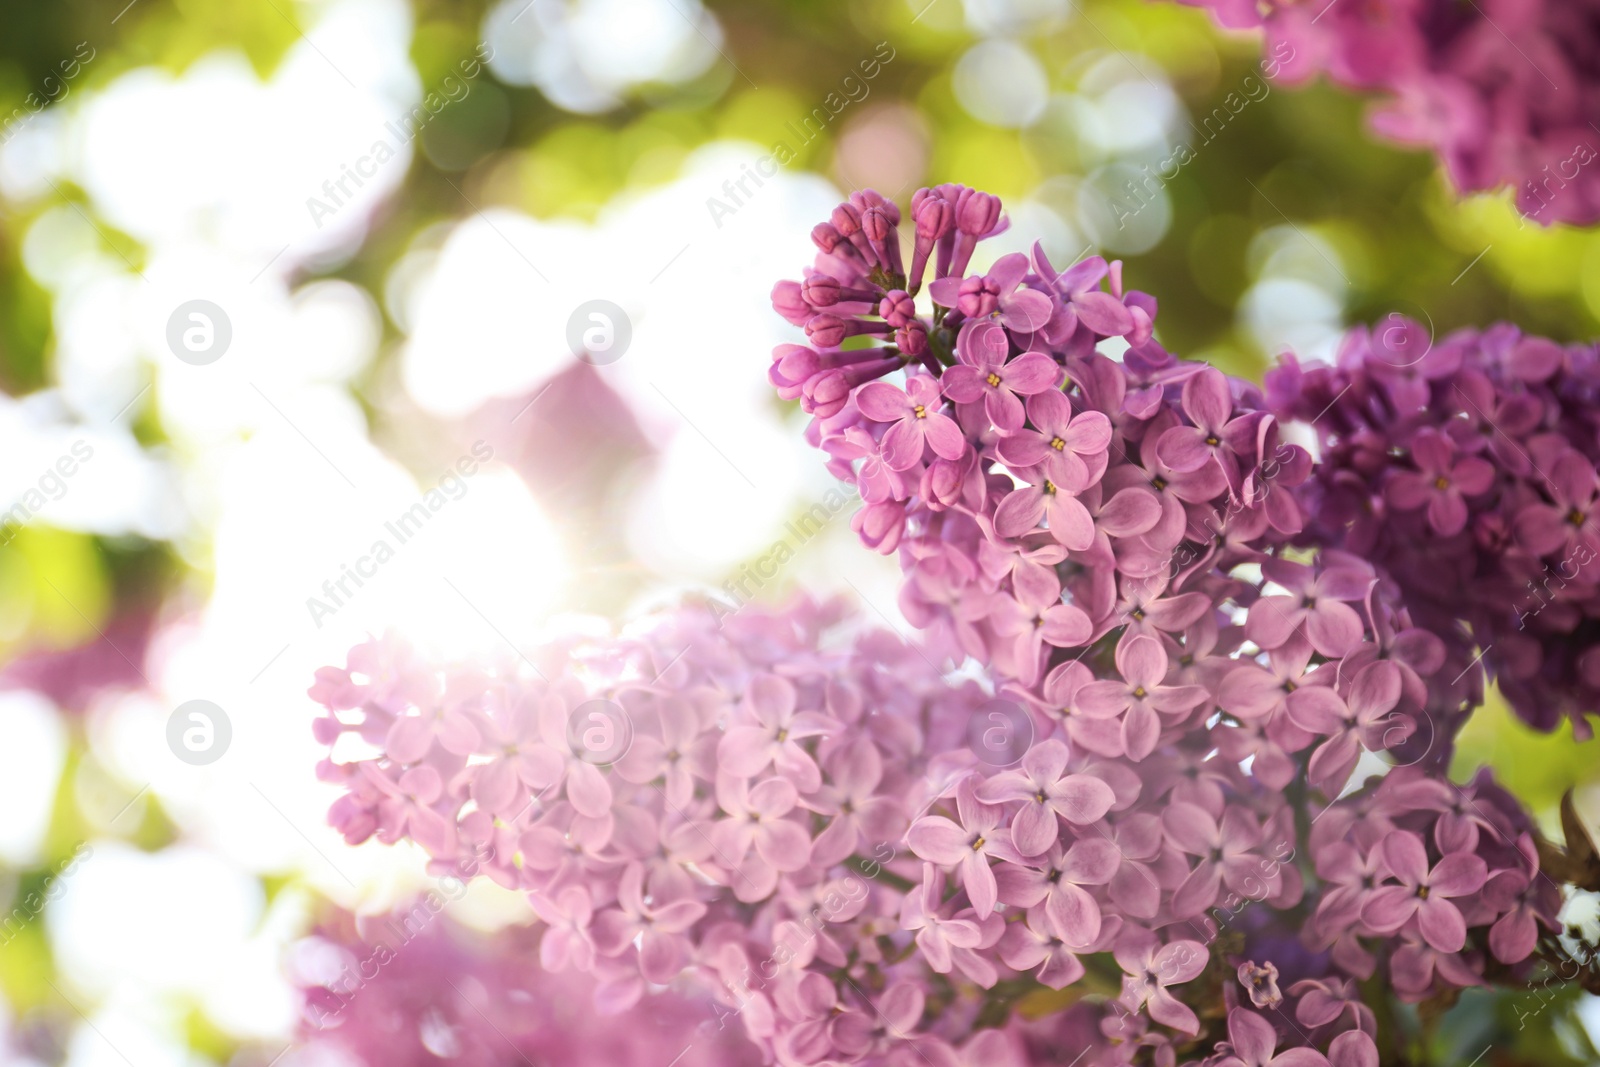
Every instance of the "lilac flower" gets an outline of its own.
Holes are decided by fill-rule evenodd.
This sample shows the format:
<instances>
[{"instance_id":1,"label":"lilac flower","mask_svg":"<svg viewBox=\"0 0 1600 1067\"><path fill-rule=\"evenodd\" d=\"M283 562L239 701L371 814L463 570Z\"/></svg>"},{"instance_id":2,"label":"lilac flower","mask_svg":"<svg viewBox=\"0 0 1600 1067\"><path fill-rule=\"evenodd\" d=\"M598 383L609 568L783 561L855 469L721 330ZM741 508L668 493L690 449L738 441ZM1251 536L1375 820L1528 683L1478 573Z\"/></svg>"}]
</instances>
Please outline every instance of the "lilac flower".
<instances>
[{"instance_id":1,"label":"lilac flower","mask_svg":"<svg viewBox=\"0 0 1600 1067\"><path fill-rule=\"evenodd\" d=\"M1336 978L1327 980L1307 979L1294 983L1289 989L1289 996L1299 998L1295 1008L1295 1017L1302 1026L1317 1028L1333 1025L1348 1015L1353 1031L1370 1035L1376 1031L1376 1023L1371 1008L1360 999L1359 989L1354 982Z\"/></svg>"},{"instance_id":2,"label":"lilac flower","mask_svg":"<svg viewBox=\"0 0 1600 1067\"><path fill-rule=\"evenodd\" d=\"M1041 467L1054 483L1070 492L1081 492L1096 481L1105 470L1106 449L1113 435L1109 421L1100 412L1088 411L1073 417L1070 401L1057 390L1046 390L1029 397L1026 407L1028 419L1036 429L1021 429L999 442L998 455L1008 464L1020 467Z\"/></svg>"},{"instance_id":3,"label":"lilac flower","mask_svg":"<svg viewBox=\"0 0 1600 1067\"><path fill-rule=\"evenodd\" d=\"M1030 910L1024 922L1008 924L1000 943L1000 956L1007 966L1019 971L1035 971L1035 976L1040 983L1052 989L1061 989L1078 981L1085 973L1085 968L1041 907Z\"/></svg>"},{"instance_id":4,"label":"lilac flower","mask_svg":"<svg viewBox=\"0 0 1600 1067\"><path fill-rule=\"evenodd\" d=\"M1382 933L1395 932L1416 917L1422 938L1439 952L1455 953L1465 945L1467 926L1459 908L1450 900L1478 892L1487 881L1487 868L1481 857L1461 852L1445 855L1430 870L1422 841L1413 833L1398 830L1386 836L1379 846L1387 873L1399 883L1374 889L1361 908L1361 921Z\"/></svg>"},{"instance_id":5,"label":"lilac flower","mask_svg":"<svg viewBox=\"0 0 1600 1067\"><path fill-rule=\"evenodd\" d=\"M951 276L939 279L929 286L930 293L939 304L958 309L970 319L996 318L1007 329L1031 332L1044 326L1052 314L1051 300L1044 293L1020 287L1029 270L1028 257L1020 253L1012 253L997 260L987 275L962 278Z\"/></svg>"},{"instance_id":6,"label":"lilac flower","mask_svg":"<svg viewBox=\"0 0 1600 1067\"><path fill-rule=\"evenodd\" d=\"M1061 324L1052 323L1052 332L1059 343L1067 340L1076 324L1081 322L1091 330L1104 336L1122 336L1134 330L1135 320L1127 307L1116 297L1100 290L1099 286L1109 269L1105 260L1100 256L1089 257L1057 274L1037 241L1033 248L1033 256L1039 275L1048 281L1063 299L1066 321Z\"/></svg>"},{"instance_id":7,"label":"lilac flower","mask_svg":"<svg viewBox=\"0 0 1600 1067\"><path fill-rule=\"evenodd\" d=\"M1258 965L1253 961L1247 961L1238 967L1237 973L1238 981L1246 990L1255 1008L1276 1008L1282 1003L1283 995L1278 986L1279 973L1277 968L1270 960L1263 965Z\"/></svg>"},{"instance_id":8,"label":"lilac flower","mask_svg":"<svg viewBox=\"0 0 1600 1067\"><path fill-rule=\"evenodd\" d=\"M1061 367L1044 352L1028 352L1008 361L1010 343L1004 329L998 324L987 320L973 319L962 325L956 344L959 363L945 371L941 378L941 386L946 396L958 404L983 401L986 415L1002 432L1011 432L1023 426L1024 403L1019 398L1045 393L1054 389L1061 379Z\"/></svg>"},{"instance_id":9,"label":"lilac flower","mask_svg":"<svg viewBox=\"0 0 1600 1067\"><path fill-rule=\"evenodd\" d=\"M770 778L750 789L747 778L725 773L718 776L717 785L718 803L728 816L712 826L712 839L718 859L738 866L752 849L764 865L780 872L799 871L809 863L811 842L803 827L785 818L797 805L798 794L792 782L784 778Z\"/></svg>"},{"instance_id":10,"label":"lilac flower","mask_svg":"<svg viewBox=\"0 0 1600 1067\"><path fill-rule=\"evenodd\" d=\"M1430 429L1418 433L1412 444L1412 458L1418 468L1416 472L1398 471L1393 474L1385 490L1385 500L1401 512L1426 506L1428 519L1433 529L1444 537L1458 534L1466 525L1469 513L1465 498L1483 493L1491 486L1495 469L1485 460L1472 456L1456 458L1454 445L1447 437Z\"/></svg>"},{"instance_id":11,"label":"lilac flower","mask_svg":"<svg viewBox=\"0 0 1600 1067\"><path fill-rule=\"evenodd\" d=\"M595 917L591 934L595 947L605 955L616 956L637 942L640 970L646 981L665 985L678 975L688 957L689 943L683 935L706 911L706 906L695 900L661 894L660 887L652 886L649 895L645 890L644 868L635 862L625 869L617 891L618 908L605 910Z\"/></svg>"},{"instance_id":12,"label":"lilac flower","mask_svg":"<svg viewBox=\"0 0 1600 1067\"><path fill-rule=\"evenodd\" d=\"M1065 850L1056 842L1043 858L1044 868L1004 863L996 871L1000 899L1006 903L1026 908L1042 905L1052 933L1066 944L1081 949L1095 942L1100 936L1103 918L1100 906L1084 886L1107 885L1117 873L1122 857L1115 844L1106 838L1088 837L1077 840Z\"/></svg>"},{"instance_id":13,"label":"lilac flower","mask_svg":"<svg viewBox=\"0 0 1600 1067\"><path fill-rule=\"evenodd\" d=\"M1333 565L1318 571L1306 565L1275 559L1262 565L1264 575L1289 591L1286 595L1263 596L1250 609L1245 635L1264 649L1275 649L1286 643L1297 632L1302 632L1316 651L1329 658L1341 658L1362 638L1363 626L1359 616L1346 602L1364 598L1369 582L1366 574Z\"/></svg>"},{"instance_id":14,"label":"lilac flower","mask_svg":"<svg viewBox=\"0 0 1600 1067\"><path fill-rule=\"evenodd\" d=\"M1168 666L1167 654L1158 640L1141 634L1116 646L1116 661L1122 681L1109 680L1091 683L1081 691L1079 699L1085 713L1098 718L1122 716L1122 736L1128 757L1136 761L1144 759L1154 750L1162 728L1157 711L1169 714L1186 713L1208 698L1205 690L1195 686L1168 686L1164 684Z\"/></svg>"},{"instance_id":15,"label":"lilac flower","mask_svg":"<svg viewBox=\"0 0 1600 1067\"><path fill-rule=\"evenodd\" d=\"M944 874L930 863L925 868L921 889L907 895L902 906L900 924L904 929L915 932L915 942L935 972L948 973L955 967L955 951L975 948L983 942L984 934L974 911L970 909L959 915L947 914L954 909L941 901L944 888Z\"/></svg>"},{"instance_id":16,"label":"lilac flower","mask_svg":"<svg viewBox=\"0 0 1600 1067\"><path fill-rule=\"evenodd\" d=\"M1135 1013L1147 1007L1152 1020L1194 1036L1199 1032L1199 1019L1192 1010L1168 991L1169 986L1184 984L1199 976L1204 969L1208 956L1205 946L1194 940L1179 940L1162 945L1151 933L1135 928L1115 947L1115 958L1125 973L1120 1003Z\"/></svg>"},{"instance_id":17,"label":"lilac flower","mask_svg":"<svg viewBox=\"0 0 1600 1067\"><path fill-rule=\"evenodd\" d=\"M994 515L994 528L1002 537L1018 537L1034 530L1044 521L1054 539L1070 550L1082 551L1094 544L1095 522L1088 509L1070 490L1054 484L1042 469L1035 468L1016 472L1027 483L1005 495Z\"/></svg>"},{"instance_id":18,"label":"lilac flower","mask_svg":"<svg viewBox=\"0 0 1600 1067\"><path fill-rule=\"evenodd\" d=\"M1275 1028L1259 1014L1243 1008L1235 1008L1228 1013L1228 1031L1232 1047L1232 1054L1217 1061L1216 1067L1328 1067L1328 1059L1313 1049L1301 1047L1286 1049L1274 1056L1279 1040Z\"/></svg>"},{"instance_id":19,"label":"lilac flower","mask_svg":"<svg viewBox=\"0 0 1600 1067\"><path fill-rule=\"evenodd\" d=\"M775 675L763 675L751 681L745 702L746 720L729 728L718 745L718 759L723 770L748 779L771 765L807 793L814 792L821 783L821 775L814 759L800 744L806 739L824 735L840 726L836 721L818 712L796 711L796 692L789 682ZM755 719L756 725L746 725L749 719Z\"/></svg>"},{"instance_id":20,"label":"lilac flower","mask_svg":"<svg viewBox=\"0 0 1600 1067\"><path fill-rule=\"evenodd\" d=\"M530 894L529 898L535 912L548 927L540 941L539 956L541 965L546 971L587 970L593 965L595 949L588 930L593 910L592 902L586 890L578 886L569 886L552 897L537 893Z\"/></svg>"},{"instance_id":21,"label":"lilac flower","mask_svg":"<svg viewBox=\"0 0 1600 1067\"><path fill-rule=\"evenodd\" d=\"M1336 796L1346 783L1358 760L1363 746L1372 751L1378 751L1399 743L1411 733L1412 723L1403 716L1394 724L1387 717L1401 699L1401 685L1399 672L1384 671L1378 663L1361 668L1355 674L1346 700L1314 705L1300 705L1298 717L1292 710L1289 715L1303 728L1329 738L1315 750L1307 767L1308 779L1328 796Z\"/></svg>"},{"instance_id":22,"label":"lilac flower","mask_svg":"<svg viewBox=\"0 0 1600 1067\"><path fill-rule=\"evenodd\" d=\"M898 839L906 827L906 813L899 799L877 793L883 779L882 759L876 746L869 744L842 747L833 751L826 759L827 781L802 801L806 807L832 819L812 843L811 861L824 867L848 858L862 843L874 844Z\"/></svg>"},{"instance_id":23,"label":"lilac flower","mask_svg":"<svg viewBox=\"0 0 1600 1067\"><path fill-rule=\"evenodd\" d=\"M1180 802L1168 806L1162 814L1162 824L1168 838L1176 848L1198 858L1198 862L1174 893L1172 903L1175 918L1187 918L1202 912L1215 902L1224 883L1234 891L1258 898L1274 895L1281 881L1280 874L1271 870L1254 851L1261 845L1261 831L1246 812L1231 808L1224 812L1220 824L1205 810L1194 805Z\"/></svg>"},{"instance_id":24,"label":"lilac flower","mask_svg":"<svg viewBox=\"0 0 1600 1067\"><path fill-rule=\"evenodd\" d=\"M1035 681L1044 664L1045 647L1068 648L1086 644L1092 635L1093 627L1087 615L1079 607L1061 602L1059 588L1054 577L1047 575L1045 584L1021 589L1017 600L1008 599L991 613L991 624L999 635L1012 637L1015 642L1015 658L1019 680ZM995 594L995 598L1003 598L1004 594Z\"/></svg>"},{"instance_id":25,"label":"lilac flower","mask_svg":"<svg viewBox=\"0 0 1600 1067\"><path fill-rule=\"evenodd\" d=\"M921 462L926 448L931 447L937 456L954 460L962 456L966 443L954 421L939 411L942 404L938 386L927 378L915 377L908 380L904 391L882 382L871 382L856 394L856 401L863 414L874 421L893 424L883 439L884 456L892 470L903 471Z\"/></svg>"},{"instance_id":26,"label":"lilac flower","mask_svg":"<svg viewBox=\"0 0 1600 1067\"><path fill-rule=\"evenodd\" d=\"M1570 559L1580 547L1590 559L1600 554L1600 535L1592 517L1600 495L1600 480L1590 462L1577 451L1566 451L1551 468L1550 480L1544 485L1551 503L1531 502L1516 515L1514 526L1518 541L1533 554L1541 556L1555 554Z\"/></svg>"},{"instance_id":27,"label":"lilac flower","mask_svg":"<svg viewBox=\"0 0 1600 1067\"><path fill-rule=\"evenodd\" d=\"M687 700L667 698L657 702L655 713L658 718L661 737L639 734L617 764L617 773L629 781L640 785L662 777L667 803L680 809L692 800L695 779L711 780L716 748L714 740L704 734L694 708ZM527 784L538 786L542 783L538 779L530 779Z\"/></svg>"},{"instance_id":28,"label":"lilac flower","mask_svg":"<svg viewBox=\"0 0 1600 1067\"><path fill-rule=\"evenodd\" d=\"M1425 941L1406 936L1391 955L1390 972L1396 991L1409 1000L1423 1000L1433 989L1436 976L1454 987L1467 988L1484 984L1481 978L1457 953L1444 951Z\"/></svg>"},{"instance_id":29,"label":"lilac flower","mask_svg":"<svg viewBox=\"0 0 1600 1067\"><path fill-rule=\"evenodd\" d=\"M1060 818L1079 826L1096 823L1114 803L1113 791L1100 779L1084 774L1067 774L1068 754L1067 746L1054 738L1034 745L1023 757L1020 769L1005 772L987 780L974 791L978 799L989 804L1020 802L1022 806L1012 815L1011 838L1019 853L1025 857L1040 856L1058 840Z\"/></svg>"},{"instance_id":30,"label":"lilac flower","mask_svg":"<svg viewBox=\"0 0 1600 1067\"><path fill-rule=\"evenodd\" d=\"M1183 386L1183 410L1194 426L1176 426L1164 432L1158 441L1158 454L1162 462L1178 472L1192 472L1214 462L1224 474L1230 487L1237 492L1241 484L1238 456L1252 452L1262 414L1246 413L1235 417L1227 380L1219 371L1207 366L1187 379Z\"/></svg>"},{"instance_id":31,"label":"lilac flower","mask_svg":"<svg viewBox=\"0 0 1600 1067\"><path fill-rule=\"evenodd\" d=\"M983 917L992 913L997 899L997 883L989 861L989 856L1020 863L1024 860L1007 841L1003 829L1003 812L999 806L983 803L977 798L972 779L962 780L955 793L959 823L938 815L924 816L913 822L907 833L906 842L918 856L935 864L960 871L962 884L977 913Z\"/></svg>"},{"instance_id":32,"label":"lilac flower","mask_svg":"<svg viewBox=\"0 0 1600 1067\"><path fill-rule=\"evenodd\" d=\"M1263 719L1282 712L1304 727L1307 720L1325 721L1329 715L1336 719L1342 716L1345 707L1331 687L1317 683L1323 680L1319 674L1308 684L1307 670L1313 651L1309 641L1299 634L1268 653L1268 667L1248 664L1234 668L1223 677L1218 694L1218 706L1243 719Z\"/></svg>"}]
</instances>

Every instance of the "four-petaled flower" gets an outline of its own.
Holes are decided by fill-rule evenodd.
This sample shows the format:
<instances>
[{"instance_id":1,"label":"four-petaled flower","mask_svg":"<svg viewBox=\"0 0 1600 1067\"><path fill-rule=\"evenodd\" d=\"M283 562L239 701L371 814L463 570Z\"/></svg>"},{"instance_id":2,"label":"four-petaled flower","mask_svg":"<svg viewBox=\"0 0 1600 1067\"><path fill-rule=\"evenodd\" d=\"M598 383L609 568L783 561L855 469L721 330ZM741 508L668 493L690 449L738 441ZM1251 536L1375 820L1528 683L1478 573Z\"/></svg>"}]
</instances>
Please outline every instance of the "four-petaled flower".
<instances>
[{"instance_id":1,"label":"four-petaled flower","mask_svg":"<svg viewBox=\"0 0 1600 1067\"><path fill-rule=\"evenodd\" d=\"M1019 769L1003 772L984 782L975 792L979 800L992 804L1020 802L1021 806L1012 816L1011 839L1021 856L1030 857L1044 854L1060 838L1058 818L1079 826L1095 823L1110 809L1115 800L1112 790L1104 781L1091 775L1067 773L1068 749L1060 740L1050 739L1033 746L1024 756Z\"/></svg>"},{"instance_id":2,"label":"four-petaled flower","mask_svg":"<svg viewBox=\"0 0 1600 1067\"><path fill-rule=\"evenodd\" d=\"M876 422L892 424L882 439L883 455L889 466L896 471L908 470L922 461L926 447L931 447L935 454L946 459L959 459L968 445L957 422L941 411L943 400L937 383L925 376L914 376L908 379L904 390L884 382L870 382L856 393L856 402L863 415Z\"/></svg>"},{"instance_id":3,"label":"four-petaled flower","mask_svg":"<svg viewBox=\"0 0 1600 1067\"><path fill-rule=\"evenodd\" d=\"M1361 909L1361 920L1379 933L1391 933L1401 929L1415 916L1422 938L1438 952L1455 953L1466 945L1466 920L1451 899L1471 895L1483 887L1489 874L1484 860L1475 854L1459 852L1445 855L1430 869L1422 840L1413 832L1397 830L1385 835L1379 846L1385 869L1399 884L1381 886L1371 892Z\"/></svg>"}]
</instances>

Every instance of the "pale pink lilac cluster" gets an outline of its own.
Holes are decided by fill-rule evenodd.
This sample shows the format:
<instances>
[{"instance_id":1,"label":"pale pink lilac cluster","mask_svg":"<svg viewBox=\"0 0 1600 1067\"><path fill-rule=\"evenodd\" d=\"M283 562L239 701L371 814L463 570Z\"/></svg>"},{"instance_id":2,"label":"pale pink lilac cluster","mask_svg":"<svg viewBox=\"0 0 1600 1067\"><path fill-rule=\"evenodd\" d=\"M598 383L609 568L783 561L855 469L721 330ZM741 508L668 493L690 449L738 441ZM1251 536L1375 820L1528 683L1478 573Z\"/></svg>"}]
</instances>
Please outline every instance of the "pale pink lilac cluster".
<instances>
[{"instance_id":1,"label":"pale pink lilac cluster","mask_svg":"<svg viewBox=\"0 0 1600 1067\"><path fill-rule=\"evenodd\" d=\"M668 613L611 638L567 640L497 665L430 664L399 640L374 641L352 650L347 669L323 668L311 693L330 710L316 725L322 742L371 745L376 757L321 765L321 776L348 789L330 815L349 842L410 840L426 850L439 877L485 876L528 895L541 931L528 956L545 969L593 978L595 1001L606 1012L631 1011L651 989L672 985L702 998L705 1023L747 1036L767 1063L886 1062L897 1051L956 1057L984 1003L967 981L947 976L955 960L995 983L1001 966L998 930L980 947L978 925L902 842L912 814L935 801L976 762L964 746L965 722L988 697L972 682L950 686L917 650L883 633L845 634L860 625L835 605L804 603L779 614L749 608L728 617L704 605Z\"/></svg>"},{"instance_id":2,"label":"pale pink lilac cluster","mask_svg":"<svg viewBox=\"0 0 1600 1067\"><path fill-rule=\"evenodd\" d=\"M1444 665L1433 685L1441 728L1478 704L1484 668L1519 715L1538 729L1551 730L1568 718L1579 738L1591 736L1586 716L1600 705L1600 514L1600 345L1556 343L1503 324L1433 339L1420 323L1397 317L1380 328L1351 330L1332 365L1304 366L1290 356L1267 375L1268 396L1279 417L1311 422L1322 452L1314 477L1297 490L1311 519L1307 531L1314 541L1358 555L1377 568L1434 647L1443 641ZM1414 659L1422 638L1394 636L1395 655ZM1444 729L1438 743L1447 750L1452 729Z\"/></svg>"},{"instance_id":3,"label":"pale pink lilac cluster","mask_svg":"<svg viewBox=\"0 0 1600 1067\"><path fill-rule=\"evenodd\" d=\"M1298 81L1324 72L1339 86L1381 92L1385 98L1370 117L1375 131L1392 140L1431 147L1458 189L1472 193L1512 186L1520 213L1536 222L1590 224L1600 219L1600 133L1592 124L1600 113L1600 6L1581 0L1181 0L1211 10L1218 23L1232 29L1264 28L1273 54L1293 57L1281 67L1285 80Z\"/></svg>"},{"instance_id":4,"label":"pale pink lilac cluster","mask_svg":"<svg viewBox=\"0 0 1600 1067\"><path fill-rule=\"evenodd\" d=\"M705 1024L709 1016L705 1001L666 994L648 998L619 1017L595 1010L592 979L582 975L552 973L539 966L536 934L516 927L488 935L464 928L422 901L394 913L357 917L339 911L323 917L311 934L291 947L286 962L288 975L302 993L302 1018L294 1048L282 1055L285 1067L337 1064L371 1067L525 1067L530 1064L664 1064L678 1054L677 1067L757 1067L761 1061L755 1049L735 1033Z\"/></svg>"},{"instance_id":5,"label":"pale pink lilac cluster","mask_svg":"<svg viewBox=\"0 0 1600 1067\"><path fill-rule=\"evenodd\" d=\"M995 765L971 731L995 703L971 680L952 685L918 650L825 606L805 603L785 612L685 607L609 639L571 639L495 665L433 665L393 638L356 647L345 669L323 668L312 694L329 709L316 728L323 742L377 751L371 758L322 764L321 776L348 789L331 814L348 840L415 841L441 878L480 875L527 894L541 922L524 955L550 972L580 972L605 1012L633 1011L663 986L703 1005L706 1025L742 1032L765 1063L1046 1064L1054 1025L1007 1016L1019 990L1080 985L1097 995L1084 1064L1126 1064L1148 1049L1162 1062L1215 1048L1226 1034L1200 1017L1238 1006L1255 1015L1274 1006L1315 1015L1319 1021L1273 1039L1316 1063L1359 1064L1370 1042L1359 1011L1329 1010L1349 981L1336 956L1294 934L1328 883L1313 876L1293 806L1230 761L1176 745L1139 763L1078 752L1040 715L1040 736L1012 766ZM1474 897L1475 942L1529 903L1525 892ZM585 736L596 700L632 742L592 763ZM1358 793L1316 826L1375 825ZM1396 830L1435 821L1432 796L1395 815ZM1242 975L1267 970L1286 987L1272 999ZM1410 871L1382 869L1372 883L1404 886ZM1461 973L1438 967L1441 987Z\"/></svg>"}]
</instances>

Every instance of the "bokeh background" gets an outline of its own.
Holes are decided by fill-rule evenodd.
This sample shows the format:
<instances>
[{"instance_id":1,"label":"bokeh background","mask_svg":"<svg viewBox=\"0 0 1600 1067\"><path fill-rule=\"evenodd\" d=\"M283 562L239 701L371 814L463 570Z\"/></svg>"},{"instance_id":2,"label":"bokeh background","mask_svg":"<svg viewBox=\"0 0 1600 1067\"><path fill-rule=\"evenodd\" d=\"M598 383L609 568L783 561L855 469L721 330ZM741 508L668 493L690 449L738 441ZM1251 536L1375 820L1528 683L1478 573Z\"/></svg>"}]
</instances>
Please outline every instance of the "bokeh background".
<instances>
[{"instance_id":1,"label":"bokeh background","mask_svg":"<svg viewBox=\"0 0 1600 1067\"><path fill-rule=\"evenodd\" d=\"M1127 283L1159 297L1161 337L1171 350L1254 376L1281 350L1328 357L1346 324L1408 314L1441 333L1502 318L1562 340L1593 337L1600 314L1600 231L1543 228L1519 218L1506 195L1457 199L1426 155L1375 142L1363 129L1364 101L1321 86L1277 84L1252 37L1221 35L1198 10L1137 0L502 0L59 0L7 7L0 45L0 648L0 1062L135 1067L296 1061L296 945L331 914L380 914L429 885L419 851L346 845L327 828L306 690L315 668L390 627L449 653L496 652L693 592L776 600L798 587L853 596L900 630L894 565L857 547L844 508L814 533L791 526L833 488L801 434L805 419L774 399L764 377L771 346L797 337L767 306L768 288L809 259L808 229L848 190L870 186L903 202L920 183L958 181L1003 195L1014 227L985 254L1022 249L1035 233L1058 264L1092 252L1124 260ZM1492 705L1463 738L1458 774L1487 761L1552 825L1559 795L1576 785L1583 810L1600 812L1596 744L1529 734ZM489 931L530 917L518 897L481 885L448 906L452 923ZM196 699L212 706L208 763L181 758L174 711ZM593 329L590 361L575 358L571 338Z\"/></svg>"}]
</instances>

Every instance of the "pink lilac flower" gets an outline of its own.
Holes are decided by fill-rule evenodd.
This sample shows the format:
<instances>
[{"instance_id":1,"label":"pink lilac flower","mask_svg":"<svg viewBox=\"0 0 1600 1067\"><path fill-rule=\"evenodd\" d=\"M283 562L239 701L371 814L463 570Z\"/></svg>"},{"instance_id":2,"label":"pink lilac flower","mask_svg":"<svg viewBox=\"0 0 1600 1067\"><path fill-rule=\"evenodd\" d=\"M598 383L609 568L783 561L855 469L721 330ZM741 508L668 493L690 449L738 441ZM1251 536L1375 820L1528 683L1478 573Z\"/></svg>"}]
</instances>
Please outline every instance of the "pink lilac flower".
<instances>
[{"instance_id":1,"label":"pink lilac flower","mask_svg":"<svg viewBox=\"0 0 1600 1067\"><path fill-rule=\"evenodd\" d=\"M1009 835L1002 830L1003 811L998 805L984 804L977 797L971 778L963 780L955 792L959 822L937 815L924 816L912 823L906 838L911 849L923 859L959 870L963 887L977 912L984 916L992 912L997 899L997 883L989 861L991 857L1022 863L1023 857L1009 843Z\"/></svg>"},{"instance_id":2,"label":"pink lilac flower","mask_svg":"<svg viewBox=\"0 0 1600 1067\"><path fill-rule=\"evenodd\" d=\"M1361 920L1382 933L1398 930L1415 916L1421 936L1436 950L1449 953L1459 951L1465 943L1467 926L1461 912L1451 899L1476 893L1487 881L1487 866L1479 856L1460 852L1446 855L1430 868L1422 841L1412 833L1397 831L1386 836L1379 846L1386 871L1399 884L1379 886L1371 891L1361 909Z\"/></svg>"},{"instance_id":3,"label":"pink lilac flower","mask_svg":"<svg viewBox=\"0 0 1600 1067\"><path fill-rule=\"evenodd\" d=\"M1014 432L1022 427L1024 416L1024 397L1049 394L1060 382L1062 371L1059 365L1044 352L1027 352L1010 360L1010 340L1000 324L984 320L970 320L962 326L958 347L962 362L948 368L941 377L941 385L946 396L956 403L984 402L986 417L1003 432Z\"/></svg>"},{"instance_id":4,"label":"pink lilac flower","mask_svg":"<svg viewBox=\"0 0 1600 1067\"><path fill-rule=\"evenodd\" d=\"M862 413L868 418L893 425L883 439L884 456L893 470L904 471L920 462L929 446L940 457L953 460L961 458L966 446L960 429L954 421L939 411L941 400L938 386L927 378L915 377L908 381L905 393L883 382L871 382L858 393L856 399Z\"/></svg>"},{"instance_id":5,"label":"pink lilac flower","mask_svg":"<svg viewBox=\"0 0 1600 1067\"><path fill-rule=\"evenodd\" d=\"M1103 920L1101 908L1090 891L1084 888L1109 884L1118 871L1123 859L1115 843L1101 837L1083 837L1064 851L1057 844L1043 858L1043 866L1003 863L996 871L999 898L1007 903L1031 909L1042 904L1049 931L1068 946L1084 948L1100 937Z\"/></svg>"},{"instance_id":6,"label":"pink lilac flower","mask_svg":"<svg viewBox=\"0 0 1600 1067\"><path fill-rule=\"evenodd\" d=\"M1162 729L1159 713L1185 714L1207 698L1205 691L1198 686L1169 686L1164 684L1168 668L1168 657L1160 642L1149 635L1137 635L1116 647L1117 668L1123 679L1090 683L1079 695L1080 705L1087 714L1101 718L1122 717L1122 740L1129 758L1140 761L1154 751Z\"/></svg>"},{"instance_id":7,"label":"pink lilac flower","mask_svg":"<svg viewBox=\"0 0 1600 1067\"><path fill-rule=\"evenodd\" d=\"M1382 0L1323 8L1282 0L1181 0L1211 10L1218 23L1231 29L1262 28L1265 32L1268 76L1299 83L1320 72L1345 89L1379 94L1369 122L1376 133L1397 143L1429 147L1458 191L1469 193L1512 187L1520 214L1543 225L1559 221L1586 225L1600 219L1600 182L1593 167L1600 145L1591 126L1599 35L1590 9L1554 0L1507 0L1459 5L1443 0Z\"/></svg>"},{"instance_id":8,"label":"pink lilac flower","mask_svg":"<svg viewBox=\"0 0 1600 1067\"><path fill-rule=\"evenodd\" d=\"M1274 1053L1281 1041L1274 1026L1259 1014L1243 1008L1235 1008L1228 1014L1228 1029L1232 1054L1217 1061L1217 1067L1327 1067L1329 1060L1313 1048L1293 1047Z\"/></svg>"},{"instance_id":9,"label":"pink lilac flower","mask_svg":"<svg viewBox=\"0 0 1600 1067\"><path fill-rule=\"evenodd\" d=\"M1192 1035L1199 1032L1199 1020L1192 1010L1169 992L1169 987L1186 983L1198 977L1205 968L1207 953L1204 944L1191 940L1179 940L1162 944L1152 935L1142 930L1131 930L1115 949L1116 960L1125 972L1120 1002L1132 1011L1147 1010L1154 1021Z\"/></svg>"},{"instance_id":10,"label":"pink lilac flower","mask_svg":"<svg viewBox=\"0 0 1600 1067\"><path fill-rule=\"evenodd\" d=\"M1388 483L1384 496L1392 507L1403 512L1425 507L1433 530L1444 537L1459 533L1467 524L1468 512L1465 498L1484 493L1494 480L1494 469L1486 460L1471 456L1454 458L1454 446L1447 437L1437 432L1425 431L1418 433L1412 444L1412 458L1418 468L1417 472L1399 471Z\"/></svg>"}]
</instances>

